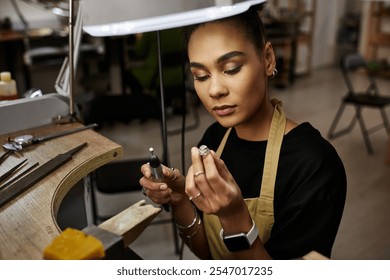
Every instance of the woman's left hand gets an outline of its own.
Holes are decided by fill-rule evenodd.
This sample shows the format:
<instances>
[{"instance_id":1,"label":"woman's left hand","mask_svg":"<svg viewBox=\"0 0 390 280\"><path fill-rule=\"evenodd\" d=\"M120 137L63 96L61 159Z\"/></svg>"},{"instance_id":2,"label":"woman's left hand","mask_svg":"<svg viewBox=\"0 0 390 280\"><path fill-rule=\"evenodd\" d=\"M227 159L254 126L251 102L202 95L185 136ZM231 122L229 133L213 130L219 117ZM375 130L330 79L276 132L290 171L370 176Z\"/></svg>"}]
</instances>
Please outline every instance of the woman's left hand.
<instances>
[{"instance_id":1,"label":"woman's left hand","mask_svg":"<svg viewBox=\"0 0 390 280\"><path fill-rule=\"evenodd\" d=\"M141 165L141 170L143 177L138 181L143 188L143 193L149 197L152 201L158 204L175 204L179 203L183 199L187 199L184 192L185 177L181 174L179 170L175 168L169 168L163 165L162 167L164 178L162 182L155 182L152 180L152 176L149 163Z\"/></svg>"}]
</instances>

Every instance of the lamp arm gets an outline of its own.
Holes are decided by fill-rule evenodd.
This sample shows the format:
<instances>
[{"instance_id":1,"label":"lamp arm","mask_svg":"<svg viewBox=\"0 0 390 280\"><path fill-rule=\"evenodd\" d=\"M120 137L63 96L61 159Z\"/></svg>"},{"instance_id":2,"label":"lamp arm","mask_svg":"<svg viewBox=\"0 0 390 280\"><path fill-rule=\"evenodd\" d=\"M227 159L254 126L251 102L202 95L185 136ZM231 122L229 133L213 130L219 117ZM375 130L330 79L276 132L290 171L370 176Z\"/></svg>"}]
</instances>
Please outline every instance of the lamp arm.
<instances>
[{"instance_id":1,"label":"lamp arm","mask_svg":"<svg viewBox=\"0 0 390 280\"><path fill-rule=\"evenodd\" d=\"M79 55L79 51L81 43L82 33L82 7L81 2L78 8L76 18L74 17L74 13L73 0L69 0L69 18L68 23L69 27L68 46L68 56L65 58L55 83L55 88L58 93L65 96L69 96L69 106L70 110L69 114L71 118L75 117L74 87L74 83Z\"/></svg>"},{"instance_id":2,"label":"lamp arm","mask_svg":"<svg viewBox=\"0 0 390 280\"><path fill-rule=\"evenodd\" d=\"M73 27L74 13L73 0L69 0L69 15L68 19L69 19L68 23L69 27L68 46L68 52L69 62L68 60L69 68L69 93L70 117L73 117L75 115L74 98L74 77L75 73L74 56L74 25Z\"/></svg>"}]
</instances>

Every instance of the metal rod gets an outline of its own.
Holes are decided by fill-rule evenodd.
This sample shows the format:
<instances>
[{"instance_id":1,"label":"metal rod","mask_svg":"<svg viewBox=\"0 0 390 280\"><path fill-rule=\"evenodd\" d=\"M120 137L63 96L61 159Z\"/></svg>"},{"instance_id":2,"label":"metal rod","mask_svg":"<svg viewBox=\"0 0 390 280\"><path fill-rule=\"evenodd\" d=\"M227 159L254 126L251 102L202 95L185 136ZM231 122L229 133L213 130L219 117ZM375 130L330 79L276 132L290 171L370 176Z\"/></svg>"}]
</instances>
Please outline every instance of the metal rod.
<instances>
[{"instance_id":1,"label":"metal rod","mask_svg":"<svg viewBox=\"0 0 390 280\"><path fill-rule=\"evenodd\" d=\"M36 144L41 142L44 141L50 140L59 137L64 136L78 132L79 132L97 127L98 125L95 123L89 125L72 129L67 130L58 132L51 134L34 138L32 140L32 144Z\"/></svg>"},{"instance_id":2,"label":"metal rod","mask_svg":"<svg viewBox=\"0 0 390 280\"><path fill-rule=\"evenodd\" d=\"M69 45L68 54L69 58L68 62L69 66L69 83L70 113L70 117L72 118L75 114L74 93L74 34L73 21L74 15L73 0L69 0L69 26L68 47Z\"/></svg>"},{"instance_id":3,"label":"metal rod","mask_svg":"<svg viewBox=\"0 0 390 280\"><path fill-rule=\"evenodd\" d=\"M163 162L166 166L167 165L169 164L168 151L167 130L166 118L165 103L164 88L163 83L163 79L162 58L162 51L160 35L160 31L157 31L157 41L158 55L159 77L160 90L161 106L162 125L163 155Z\"/></svg>"}]
</instances>

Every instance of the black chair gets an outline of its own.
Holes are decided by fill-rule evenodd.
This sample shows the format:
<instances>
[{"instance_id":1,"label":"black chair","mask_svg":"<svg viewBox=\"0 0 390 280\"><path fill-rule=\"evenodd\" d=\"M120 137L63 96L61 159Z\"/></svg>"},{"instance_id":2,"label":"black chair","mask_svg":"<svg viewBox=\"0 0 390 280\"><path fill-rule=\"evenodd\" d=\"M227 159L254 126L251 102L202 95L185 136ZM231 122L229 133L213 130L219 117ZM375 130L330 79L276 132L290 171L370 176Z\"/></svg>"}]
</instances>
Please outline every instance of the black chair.
<instances>
[{"instance_id":1,"label":"black chair","mask_svg":"<svg viewBox=\"0 0 390 280\"><path fill-rule=\"evenodd\" d=\"M374 75L370 70L366 61L360 54L355 53L351 54L347 54L341 58L341 70L348 89L347 94L344 96L328 133L328 136L331 140L335 138L351 131L358 120L361 129L367 150L370 155L374 152L369 138L369 134L383 127L390 133L390 128L388 119L385 110L386 106L390 104L390 96L387 97L380 94ZM383 121L381 124L368 128L367 128L363 118L362 109L365 107L379 110ZM352 105L355 109L355 113L353 118L347 127L336 132L337 125L347 105ZM357 71L361 72L358 79L352 79ZM360 89L363 85L365 89L361 90Z\"/></svg>"},{"instance_id":2,"label":"black chair","mask_svg":"<svg viewBox=\"0 0 390 280\"><path fill-rule=\"evenodd\" d=\"M95 224L97 224L109 218L101 215L99 210L99 206L96 200L97 191L104 194L125 194L131 192L136 192L141 193L143 187L139 184L139 180L142 176L140 169L141 165L149 161L148 157L143 159L129 159L114 161L102 166L91 173L92 197L92 212ZM174 249L176 254L179 254L179 240L176 226L172 212L170 212L169 218L165 218L153 221L150 225L154 225L164 223L171 223L173 232L174 242Z\"/></svg>"}]
</instances>

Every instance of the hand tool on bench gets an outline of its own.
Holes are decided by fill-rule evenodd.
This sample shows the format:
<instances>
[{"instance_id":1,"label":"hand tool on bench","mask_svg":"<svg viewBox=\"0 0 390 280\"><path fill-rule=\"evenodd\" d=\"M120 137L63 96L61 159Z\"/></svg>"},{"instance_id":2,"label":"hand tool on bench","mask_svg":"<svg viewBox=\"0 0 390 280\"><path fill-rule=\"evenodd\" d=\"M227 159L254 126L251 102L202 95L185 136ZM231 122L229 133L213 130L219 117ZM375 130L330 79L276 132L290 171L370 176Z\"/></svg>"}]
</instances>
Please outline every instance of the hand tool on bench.
<instances>
[{"instance_id":1,"label":"hand tool on bench","mask_svg":"<svg viewBox=\"0 0 390 280\"><path fill-rule=\"evenodd\" d=\"M56 156L19 180L5 188L0 191L0 207L7 203L19 195L33 185L61 166L70 160L71 160L74 155L87 145L87 143L84 143L62 154Z\"/></svg>"},{"instance_id":2,"label":"hand tool on bench","mask_svg":"<svg viewBox=\"0 0 390 280\"><path fill-rule=\"evenodd\" d=\"M0 164L14 151L10 150L5 150L1 156L0 157Z\"/></svg>"},{"instance_id":3,"label":"hand tool on bench","mask_svg":"<svg viewBox=\"0 0 390 280\"><path fill-rule=\"evenodd\" d=\"M8 142L3 145L3 148L9 151L19 151L24 147L37 144L46 141L56 138L64 136L78 132L96 127L97 127L97 124L91 124L86 126L80 127L78 127L71 129L50 134L37 137L33 137L33 135L21 135L16 137L12 139L9 139Z\"/></svg>"},{"instance_id":4,"label":"hand tool on bench","mask_svg":"<svg viewBox=\"0 0 390 280\"><path fill-rule=\"evenodd\" d=\"M19 179L26 175L27 174L39 165L39 162L37 162L35 163L24 170L17 174L16 175L0 185L0 190L7 187L15 182Z\"/></svg>"},{"instance_id":5,"label":"hand tool on bench","mask_svg":"<svg viewBox=\"0 0 390 280\"><path fill-rule=\"evenodd\" d=\"M22 161L11 168L3 174L0 177L0 182L1 182L10 176L22 165L28 160L26 159Z\"/></svg>"}]
</instances>

